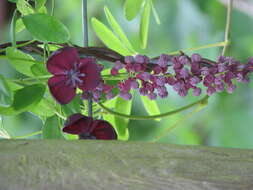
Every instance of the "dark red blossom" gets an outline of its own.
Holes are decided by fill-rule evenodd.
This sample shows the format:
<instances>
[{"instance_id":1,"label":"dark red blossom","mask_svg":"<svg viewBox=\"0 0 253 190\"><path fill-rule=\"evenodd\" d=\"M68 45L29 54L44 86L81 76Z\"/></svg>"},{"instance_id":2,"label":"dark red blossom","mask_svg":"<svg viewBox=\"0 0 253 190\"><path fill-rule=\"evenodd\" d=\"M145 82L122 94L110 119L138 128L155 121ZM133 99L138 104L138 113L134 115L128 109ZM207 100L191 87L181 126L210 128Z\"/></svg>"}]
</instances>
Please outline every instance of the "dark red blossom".
<instances>
[{"instance_id":1,"label":"dark red blossom","mask_svg":"<svg viewBox=\"0 0 253 190\"><path fill-rule=\"evenodd\" d=\"M113 140L117 139L117 135L114 129L110 123L106 121L102 120L94 120L90 117L87 117L81 114L77 113L70 116L65 124L64 128L63 129L64 132L72 134L79 135L80 139L90 139L109 140Z\"/></svg>"},{"instance_id":2,"label":"dark red blossom","mask_svg":"<svg viewBox=\"0 0 253 190\"><path fill-rule=\"evenodd\" d=\"M100 74L101 68L95 63L95 59L91 58L79 58L76 48L67 47L54 52L48 60L47 65L47 70L54 75L48 80L48 84L50 91L55 99L62 104L66 104L70 102L74 98L76 94L76 88L79 88L84 91L88 91L92 90L97 87L100 81Z\"/></svg>"}]
</instances>

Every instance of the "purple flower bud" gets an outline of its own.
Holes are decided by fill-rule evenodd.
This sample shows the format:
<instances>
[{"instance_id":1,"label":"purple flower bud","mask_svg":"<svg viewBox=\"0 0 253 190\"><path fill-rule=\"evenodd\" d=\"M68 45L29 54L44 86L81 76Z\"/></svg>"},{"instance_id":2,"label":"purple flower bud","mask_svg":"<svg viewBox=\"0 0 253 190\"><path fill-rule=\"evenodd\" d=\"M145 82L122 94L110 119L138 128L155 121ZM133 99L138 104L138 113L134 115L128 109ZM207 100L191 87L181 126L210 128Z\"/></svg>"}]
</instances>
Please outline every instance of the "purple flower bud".
<instances>
[{"instance_id":1,"label":"purple flower bud","mask_svg":"<svg viewBox=\"0 0 253 190\"><path fill-rule=\"evenodd\" d=\"M100 98L102 93L100 93L102 92L98 90L94 90L92 93L94 101L95 100L99 100L99 98Z\"/></svg>"},{"instance_id":2,"label":"purple flower bud","mask_svg":"<svg viewBox=\"0 0 253 190\"><path fill-rule=\"evenodd\" d=\"M114 68L117 70L118 70L122 69L125 65L120 62L121 61L117 61L113 64L115 64Z\"/></svg>"},{"instance_id":3,"label":"purple flower bud","mask_svg":"<svg viewBox=\"0 0 253 190\"><path fill-rule=\"evenodd\" d=\"M87 100L89 97L89 93L86 91L82 93L81 97L83 100Z\"/></svg>"},{"instance_id":4,"label":"purple flower bud","mask_svg":"<svg viewBox=\"0 0 253 190\"><path fill-rule=\"evenodd\" d=\"M129 93L121 92L119 94L120 97L126 100L130 100L132 97L133 96Z\"/></svg>"},{"instance_id":5,"label":"purple flower bud","mask_svg":"<svg viewBox=\"0 0 253 190\"><path fill-rule=\"evenodd\" d=\"M166 82L170 85L174 85L176 82L176 80L172 77L167 77L167 78Z\"/></svg>"},{"instance_id":6,"label":"purple flower bud","mask_svg":"<svg viewBox=\"0 0 253 190\"><path fill-rule=\"evenodd\" d=\"M199 96L201 93L201 88L194 88L193 91L193 95L195 96Z\"/></svg>"},{"instance_id":7,"label":"purple flower bud","mask_svg":"<svg viewBox=\"0 0 253 190\"><path fill-rule=\"evenodd\" d=\"M184 97L188 94L188 90L184 88L182 88L178 91L178 95L182 97Z\"/></svg>"},{"instance_id":8,"label":"purple flower bud","mask_svg":"<svg viewBox=\"0 0 253 190\"><path fill-rule=\"evenodd\" d=\"M201 73L204 77L205 76L209 74L209 68L207 67L202 67L201 69Z\"/></svg>"},{"instance_id":9,"label":"purple flower bud","mask_svg":"<svg viewBox=\"0 0 253 190\"><path fill-rule=\"evenodd\" d=\"M170 61L170 56L165 54L161 54L158 60L157 64L161 67L163 68L167 66L169 59Z\"/></svg>"},{"instance_id":10,"label":"purple flower bud","mask_svg":"<svg viewBox=\"0 0 253 190\"><path fill-rule=\"evenodd\" d=\"M176 82L173 86L173 89L178 92L182 87L182 84L180 82Z\"/></svg>"},{"instance_id":11,"label":"purple flower bud","mask_svg":"<svg viewBox=\"0 0 253 190\"><path fill-rule=\"evenodd\" d=\"M218 59L218 63L225 63L227 60L225 56L219 56Z\"/></svg>"},{"instance_id":12,"label":"purple flower bud","mask_svg":"<svg viewBox=\"0 0 253 190\"><path fill-rule=\"evenodd\" d=\"M140 88L139 87L139 83L134 79L132 80L131 81L131 88L136 89Z\"/></svg>"},{"instance_id":13,"label":"purple flower bud","mask_svg":"<svg viewBox=\"0 0 253 190\"><path fill-rule=\"evenodd\" d=\"M109 100L113 98L114 96L112 92L108 92L107 94L106 92L106 99Z\"/></svg>"},{"instance_id":14,"label":"purple flower bud","mask_svg":"<svg viewBox=\"0 0 253 190\"><path fill-rule=\"evenodd\" d=\"M145 81L149 81L150 79L150 74L147 72L143 72L138 74L137 75L136 77L141 80Z\"/></svg>"},{"instance_id":15,"label":"purple flower bud","mask_svg":"<svg viewBox=\"0 0 253 190\"><path fill-rule=\"evenodd\" d=\"M218 72L222 72L226 71L227 68L225 64L221 63L219 63L218 66Z\"/></svg>"},{"instance_id":16,"label":"purple flower bud","mask_svg":"<svg viewBox=\"0 0 253 190\"><path fill-rule=\"evenodd\" d=\"M145 56L139 54L135 56L134 59L136 63L140 63L141 64L145 63Z\"/></svg>"},{"instance_id":17,"label":"purple flower bud","mask_svg":"<svg viewBox=\"0 0 253 190\"><path fill-rule=\"evenodd\" d=\"M126 64L130 64L134 63L134 57L132 56L125 56L124 60Z\"/></svg>"},{"instance_id":18,"label":"purple flower bud","mask_svg":"<svg viewBox=\"0 0 253 190\"><path fill-rule=\"evenodd\" d=\"M187 57L183 55L179 57L179 62L183 65L185 65L189 63L189 61Z\"/></svg>"},{"instance_id":19,"label":"purple flower bud","mask_svg":"<svg viewBox=\"0 0 253 190\"><path fill-rule=\"evenodd\" d=\"M204 82L208 84L212 84L214 82L215 78L214 76L209 74L210 75L205 76L204 81Z\"/></svg>"},{"instance_id":20,"label":"purple flower bud","mask_svg":"<svg viewBox=\"0 0 253 190\"><path fill-rule=\"evenodd\" d=\"M148 94L148 90L145 88L141 88L140 87L139 92L142 96L146 96Z\"/></svg>"},{"instance_id":21,"label":"purple flower bud","mask_svg":"<svg viewBox=\"0 0 253 190\"><path fill-rule=\"evenodd\" d=\"M148 94L148 98L151 100L155 100L157 98L157 94L152 92Z\"/></svg>"},{"instance_id":22,"label":"purple flower bud","mask_svg":"<svg viewBox=\"0 0 253 190\"><path fill-rule=\"evenodd\" d=\"M224 79L225 83L229 84L230 82L231 84L231 80L236 76L231 72L229 71L225 73L225 78Z\"/></svg>"},{"instance_id":23,"label":"purple flower bud","mask_svg":"<svg viewBox=\"0 0 253 190\"><path fill-rule=\"evenodd\" d=\"M185 79L189 77L190 76L189 71L187 68L182 68L179 73L181 77Z\"/></svg>"},{"instance_id":24,"label":"purple flower bud","mask_svg":"<svg viewBox=\"0 0 253 190\"><path fill-rule=\"evenodd\" d=\"M162 72L162 68L160 66L156 66L153 68L154 74L160 74Z\"/></svg>"},{"instance_id":25,"label":"purple flower bud","mask_svg":"<svg viewBox=\"0 0 253 190\"><path fill-rule=\"evenodd\" d=\"M120 73L118 71L114 66L111 70L111 74L114 76L118 75Z\"/></svg>"},{"instance_id":26,"label":"purple flower bud","mask_svg":"<svg viewBox=\"0 0 253 190\"><path fill-rule=\"evenodd\" d=\"M214 84L217 85L218 85L222 84L222 80L219 78L215 78L214 80Z\"/></svg>"},{"instance_id":27,"label":"purple flower bud","mask_svg":"<svg viewBox=\"0 0 253 190\"><path fill-rule=\"evenodd\" d=\"M189 83L193 86L196 86L201 80L200 81L199 77L194 76L189 79Z\"/></svg>"},{"instance_id":28,"label":"purple flower bud","mask_svg":"<svg viewBox=\"0 0 253 190\"><path fill-rule=\"evenodd\" d=\"M216 84L215 88L217 92L221 92L224 91L224 84L222 83L217 85Z\"/></svg>"},{"instance_id":29,"label":"purple flower bud","mask_svg":"<svg viewBox=\"0 0 253 190\"><path fill-rule=\"evenodd\" d=\"M192 54L191 58L192 62L196 62L195 63L201 62L202 58L201 57L199 54Z\"/></svg>"},{"instance_id":30,"label":"purple flower bud","mask_svg":"<svg viewBox=\"0 0 253 190\"><path fill-rule=\"evenodd\" d=\"M207 90L207 94L210 96L217 91L216 90L214 87L210 86L209 86Z\"/></svg>"},{"instance_id":31,"label":"purple flower bud","mask_svg":"<svg viewBox=\"0 0 253 190\"><path fill-rule=\"evenodd\" d=\"M144 69L142 69L142 65L139 63L135 63L134 65L133 63L133 68L135 72L140 72Z\"/></svg>"},{"instance_id":32,"label":"purple flower bud","mask_svg":"<svg viewBox=\"0 0 253 190\"><path fill-rule=\"evenodd\" d=\"M159 76L155 78L157 79L155 81L158 86L164 86L166 83L166 78L163 76Z\"/></svg>"},{"instance_id":33,"label":"purple flower bud","mask_svg":"<svg viewBox=\"0 0 253 190\"><path fill-rule=\"evenodd\" d=\"M235 85L231 83L232 84L228 84L227 91L227 92L231 94L232 93L233 93L236 88L236 85Z\"/></svg>"}]
</instances>

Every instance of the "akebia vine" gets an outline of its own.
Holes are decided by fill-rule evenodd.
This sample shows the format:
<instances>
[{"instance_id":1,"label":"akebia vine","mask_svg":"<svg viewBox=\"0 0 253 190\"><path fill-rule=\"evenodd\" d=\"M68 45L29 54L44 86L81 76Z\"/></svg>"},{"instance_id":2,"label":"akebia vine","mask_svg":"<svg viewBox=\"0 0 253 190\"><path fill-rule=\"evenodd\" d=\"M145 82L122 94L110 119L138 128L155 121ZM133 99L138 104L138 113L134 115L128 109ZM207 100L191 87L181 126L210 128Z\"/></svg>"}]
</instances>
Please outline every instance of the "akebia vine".
<instances>
[{"instance_id":1,"label":"akebia vine","mask_svg":"<svg viewBox=\"0 0 253 190\"><path fill-rule=\"evenodd\" d=\"M11 81L18 84L17 92L14 96L14 98L21 94L18 90L31 84L26 82L38 83L48 87L42 101L46 104L51 97L59 104L54 107L48 103L48 107L53 108L53 113L60 117L59 123L63 124L62 118L67 118L63 127L62 131L71 134L78 135L80 139L92 139L113 140L119 137L120 126L115 127L103 118L101 112L103 111L118 117L129 119L154 119L168 116L190 108L196 105L206 104L209 97L216 93L225 91L228 93L233 93L238 83L249 83L249 76L253 71L253 58L249 58L246 63L242 63L232 57L224 56L224 52L215 60L207 59L196 53L189 55L181 51L177 55L167 54L163 54L153 58L136 53L113 17L108 8L106 7L105 12L112 26L126 45L115 45L119 50L108 47L81 47L68 43L54 43L58 41L64 42L64 39L68 39L68 33L64 34L65 38L61 39L58 35L57 40L47 41L47 36L33 29L38 22L33 22L33 16L26 16L25 22L28 32L32 27L31 35L40 41L33 40L29 41L14 41L0 45L0 57L10 60L33 62L31 70L33 75L19 80ZM203 98L180 108L161 114L141 116L129 115L107 107L106 102L119 97L127 101L131 101L135 91L141 96L147 97L150 101L154 101L159 98L169 98L172 91L175 91L179 96L184 97L188 95L199 96L204 94ZM100 29L111 35L110 31L101 23L97 20L92 19L97 27L95 30L100 38L101 33ZM33 109L37 104L31 102L26 105L22 105L22 111L33 111L38 113L38 110ZM75 109L65 113L62 111L62 107L70 104L75 100ZM87 116L87 107L94 108L97 104L99 107L93 112L97 114ZM228 36L230 24L227 24L224 46L226 50L228 43ZM36 55L44 60L42 63L34 59L29 55ZM232 4L230 0L228 12L228 22L230 23L230 17ZM8 53L10 47L14 48L17 56ZM64 28L62 32L66 31L63 25L53 18L54 23ZM105 64L100 61L106 62L110 62L112 66L105 68ZM87 99L95 101L92 105L90 100L88 106L84 103ZM39 13L34 19L38 19L43 18L43 14ZM51 16L47 15L45 23L50 23ZM5 108L0 108L0 114L5 114ZM123 47L130 47L131 51L129 52ZM104 38L105 45L109 40ZM147 39L143 39L144 46ZM26 73L30 74L30 67ZM25 16L21 9L20 14ZM117 42L117 37L112 37ZM3 80L4 85L8 83ZM5 89L9 89L8 84ZM54 39L52 36L48 39ZM17 105L13 110L17 109Z\"/></svg>"}]
</instances>

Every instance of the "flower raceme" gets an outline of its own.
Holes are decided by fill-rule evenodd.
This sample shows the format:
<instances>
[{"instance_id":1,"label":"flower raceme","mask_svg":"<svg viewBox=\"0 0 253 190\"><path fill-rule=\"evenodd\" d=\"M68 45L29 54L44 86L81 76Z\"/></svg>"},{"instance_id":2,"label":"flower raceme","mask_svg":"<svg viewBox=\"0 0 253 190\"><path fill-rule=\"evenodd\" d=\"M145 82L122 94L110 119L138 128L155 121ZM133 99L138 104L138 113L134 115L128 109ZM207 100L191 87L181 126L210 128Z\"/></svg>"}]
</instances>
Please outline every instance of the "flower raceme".
<instances>
[{"instance_id":1,"label":"flower raceme","mask_svg":"<svg viewBox=\"0 0 253 190\"><path fill-rule=\"evenodd\" d=\"M117 135L114 129L111 125L111 124L106 121L102 120L94 120L90 117L87 117L81 114L77 113L70 116L65 124L64 129L63 127L63 132L79 135L80 139L90 139L109 140L115 140L117 139Z\"/></svg>"},{"instance_id":2,"label":"flower raceme","mask_svg":"<svg viewBox=\"0 0 253 190\"><path fill-rule=\"evenodd\" d=\"M49 72L53 74L53 75L48 81L49 90L55 99L61 104L66 104L70 102L74 98L76 94L76 87L86 92L94 89L98 86L101 79L100 73L101 69L96 63L95 59L91 58L79 58L76 48L66 47L55 52L50 56L47 62L47 68Z\"/></svg>"}]
</instances>

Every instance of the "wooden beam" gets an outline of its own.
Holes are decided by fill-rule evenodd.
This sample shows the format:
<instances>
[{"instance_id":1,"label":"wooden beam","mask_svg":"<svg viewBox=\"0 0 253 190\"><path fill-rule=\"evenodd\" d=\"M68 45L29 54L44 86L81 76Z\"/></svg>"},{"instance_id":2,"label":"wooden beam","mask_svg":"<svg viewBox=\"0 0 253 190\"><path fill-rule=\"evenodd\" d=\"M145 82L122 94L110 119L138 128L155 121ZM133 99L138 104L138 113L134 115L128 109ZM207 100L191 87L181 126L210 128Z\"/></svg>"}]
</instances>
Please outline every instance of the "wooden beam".
<instances>
[{"instance_id":1,"label":"wooden beam","mask_svg":"<svg viewBox=\"0 0 253 190\"><path fill-rule=\"evenodd\" d=\"M146 190L235 190L248 190L253 189L253 151L249 150L216 148L197 146L187 146L163 144L134 142L104 141L84 141L77 140L73 141L55 140L0 140L0 190L44 190L48 189L61 190Z\"/></svg>"}]
</instances>

